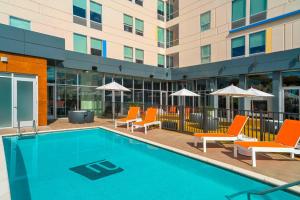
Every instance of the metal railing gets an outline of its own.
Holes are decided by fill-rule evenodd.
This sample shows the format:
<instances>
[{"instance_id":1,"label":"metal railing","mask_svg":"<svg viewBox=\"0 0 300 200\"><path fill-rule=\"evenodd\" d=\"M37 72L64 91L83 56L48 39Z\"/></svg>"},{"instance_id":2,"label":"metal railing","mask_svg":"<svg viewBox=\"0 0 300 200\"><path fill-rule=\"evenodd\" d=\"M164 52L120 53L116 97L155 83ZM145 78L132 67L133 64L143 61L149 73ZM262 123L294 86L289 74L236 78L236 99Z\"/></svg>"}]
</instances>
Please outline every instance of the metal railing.
<instances>
[{"instance_id":1,"label":"metal railing","mask_svg":"<svg viewBox=\"0 0 300 200\"><path fill-rule=\"evenodd\" d=\"M268 194L274 192L281 190L284 190L297 185L300 185L300 181L297 181L290 183L275 187L261 191L255 192L247 192L247 199L250 200L251 200L251 196L254 195L258 195L260 196Z\"/></svg>"},{"instance_id":2,"label":"metal railing","mask_svg":"<svg viewBox=\"0 0 300 200\"><path fill-rule=\"evenodd\" d=\"M165 129L191 134L196 132L215 133L219 132L226 133L234 117L239 114L248 116L249 118L243 130L243 134L249 137L254 137L261 141L273 141L285 119L300 119L300 113L269 112L261 111L239 110L235 109L233 110L220 108L179 106L158 105L137 103L124 103L116 102L115 110L116 114L116 117L126 115L129 107L134 105L140 107L142 117L148 107L154 107L158 108L158 112L157 119L162 122L162 128ZM112 102L106 102L104 108L103 116L110 117L111 115Z\"/></svg>"}]
</instances>

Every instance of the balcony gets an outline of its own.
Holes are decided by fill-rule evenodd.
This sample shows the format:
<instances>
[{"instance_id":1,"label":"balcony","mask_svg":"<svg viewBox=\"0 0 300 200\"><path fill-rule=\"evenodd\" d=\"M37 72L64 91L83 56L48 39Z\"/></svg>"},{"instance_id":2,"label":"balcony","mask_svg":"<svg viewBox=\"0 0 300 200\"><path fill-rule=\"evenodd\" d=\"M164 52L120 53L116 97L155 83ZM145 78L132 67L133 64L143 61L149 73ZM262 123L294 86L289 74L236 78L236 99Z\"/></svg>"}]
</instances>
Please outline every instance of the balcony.
<instances>
[{"instance_id":1,"label":"balcony","mask_svg":"<svg viewBox=\"0 0 300 200\"><path fill-rule=\"evenodd\" d=\"M167 40L166 47L168 48L179 45L179 25L177 24L171 27L167 28Z\"/></svg>"},{"instance_id":2,"label":"balcony","mask_svg":"<svg viewBox=\"0 0 300 200\"><path fill-rule=\"evenodd\" d=\"M168 0L166 4L167 8L167 21L169 21L179 16L179 1L177 0Z\"/></svg>"}]
</instances>

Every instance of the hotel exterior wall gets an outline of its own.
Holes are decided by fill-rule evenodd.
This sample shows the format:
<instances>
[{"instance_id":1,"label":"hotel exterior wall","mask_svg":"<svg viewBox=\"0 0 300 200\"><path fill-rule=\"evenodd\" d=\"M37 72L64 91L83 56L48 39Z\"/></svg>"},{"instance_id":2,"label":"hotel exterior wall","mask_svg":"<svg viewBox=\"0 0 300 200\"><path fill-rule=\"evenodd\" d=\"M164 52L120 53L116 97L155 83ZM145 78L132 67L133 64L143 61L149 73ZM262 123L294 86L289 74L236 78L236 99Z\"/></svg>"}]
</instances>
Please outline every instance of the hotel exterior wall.
<instances>
[{"instance_id":1,"label":"hotel exterior wall","mask_svg":"<svg viewBox=\"0 0 300 200\"><path fill-rule=\"evenodd\" d=\"M201 54L200 47L211 43L211 62L215 62L232 59L231 54L231 39L239 36L246 35L246 52L245 56L249 56L248 49L249 51L249 35L250 33L271 28L272 36L271 41L271 52L287 50L300 47L300 38L297 36L300 35L300 14L280 20L237 32L233 34L229 33L231 29L231 1L222 0L222 1L215 0L215 1L202 0L196 2L192 0L179 1L179 17L167 22L167 28L179 23L179 45L166 50L167 55L179 52L180 67L184 67L201 64ZM300 9L300 1L268 0L267 19L271 18ZM207 11L211 11L211 27L208 31L200 32L200 14L207 12ZM246 19L249 25L250 7L250 0L247 0Z\"/></svg>"},{"instance_id":2,"label":"hotel exterior wall","mask_svg":"<svg viewBox=\"0 0 300 200\"><path fill-rule=\"evenodd\" d=\"M13 16L32 21L31 22L31 30L42 33L64 38L67 51L68 50L73 50L73 32L87 36L87 48L89 53L91 37L108 41L107 42L107 57L123 60L124 59L123 50L124 45L144 50L144 63L157 66L157 53L165 54L165 50L157 47L156 36L157 26L165 27L164 22L159 21L156 14L157 2L155 1L144 1L144 7L139 6L132 2L126 1L118 1L96 0L93 1L102 4L103 31L96 30L91 28L73 23L72 0L55 0L51 1L45 0L41 0L34 2L29 0L15 1L3 0L5 1L0 2L0 23L9 24L9 16ZM135 34L133 28L133 33L128 33L123 30L123 15L124 13L144 21L144 36L139 36ZM87 19L89 19L89 1L87 1Z\"/></svg>"},{"instance_id":3,"label":"hotel exterior wall","mask_svg":"<svg viewBox=\"0 0 300 200\"><path fill-rule=\"evenodd\" d=\"M34 75L38 76L38 122L40 126L46 126L47 124L47 60L45 59L26 56L17 55L6 53L0 52L0 57L7 57L8 59L8 63L4 63L0 62L0 72L4 72L21 74Z\"/></svg>"}]
</instances>

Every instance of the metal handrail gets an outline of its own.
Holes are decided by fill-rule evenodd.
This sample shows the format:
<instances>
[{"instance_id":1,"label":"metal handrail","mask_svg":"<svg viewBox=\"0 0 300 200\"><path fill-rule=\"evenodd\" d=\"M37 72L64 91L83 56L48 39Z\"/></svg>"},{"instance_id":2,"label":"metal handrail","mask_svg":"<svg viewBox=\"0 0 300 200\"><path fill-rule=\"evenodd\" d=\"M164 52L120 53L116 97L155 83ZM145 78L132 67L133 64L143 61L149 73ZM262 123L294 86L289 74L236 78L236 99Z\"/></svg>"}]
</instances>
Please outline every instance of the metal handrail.
<instances>
[{"instance_id":1,"label":"metal handrail","mask_svg":"<svg viewBox=\"0 0 300 200\"><path fill-rule=\"evenodd\" d=\"M297 181L290 183L275 187L271 188L272 189L267 189L262 191L252 192L247 192L247 199L249 200L251 199L251 195L263 195L274 192L279 190L283 190L297 185L300 185L300 181Z\"/></svg>"}]
</instances>

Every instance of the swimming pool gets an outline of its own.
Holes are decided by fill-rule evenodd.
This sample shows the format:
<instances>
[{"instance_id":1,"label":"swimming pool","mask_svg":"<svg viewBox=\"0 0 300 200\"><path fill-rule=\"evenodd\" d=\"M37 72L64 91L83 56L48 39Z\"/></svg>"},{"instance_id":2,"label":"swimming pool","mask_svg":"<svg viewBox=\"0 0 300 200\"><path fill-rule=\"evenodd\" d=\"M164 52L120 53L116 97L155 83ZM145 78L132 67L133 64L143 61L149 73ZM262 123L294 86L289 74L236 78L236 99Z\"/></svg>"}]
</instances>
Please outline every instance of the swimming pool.
<instances>
[{"instance_id":1,"label":"swimming pool","mask_svg":"<svg viewBox=\"0 0 300 200\"><path fill-rule=\"evenodd\" d=\"M53 200L72 200L118 200L123 199L134 200L138 199L145 200L174 200L227 199L226 195L238 200L246 198L246 192L252 190L259 190L271 187L263 183L227 170L160 148L126 137L104 129L89 129L66 131L38 135L34 137L24 137L19 140L17 136L3 137L4 146L12 200ZM282 199L287 200L299 199L299 197L285 192L279 191L263 197L255 197L251 199Z\"/></svg>"}]
</instances>

